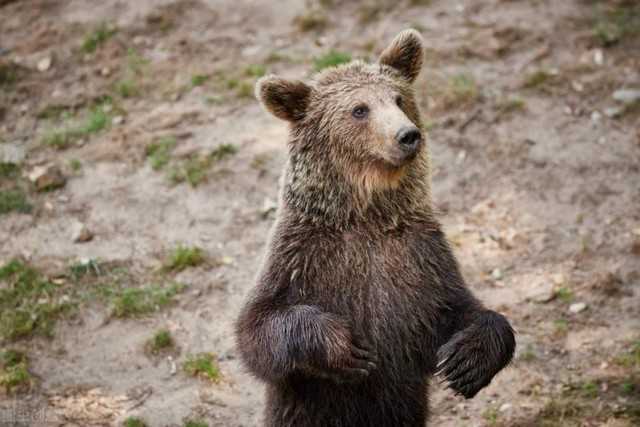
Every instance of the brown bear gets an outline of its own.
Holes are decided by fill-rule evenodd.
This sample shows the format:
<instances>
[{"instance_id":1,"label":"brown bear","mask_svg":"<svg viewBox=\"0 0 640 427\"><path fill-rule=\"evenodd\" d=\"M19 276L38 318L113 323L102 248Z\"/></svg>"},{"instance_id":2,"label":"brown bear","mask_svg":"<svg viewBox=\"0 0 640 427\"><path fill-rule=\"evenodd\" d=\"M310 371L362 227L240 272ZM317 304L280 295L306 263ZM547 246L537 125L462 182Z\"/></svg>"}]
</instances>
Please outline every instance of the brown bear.
<instances>
[{"instance_id":1,"label":"brown bear","mask_svg":"<svg viewBox=\"0 0 640 427\"><path fill-rule=\"evenodd\" d=\"M289 156L283 178L277 218L257 284L236 323L237 345L245 366L267 386L266 426L378 427L425 426L428 414L428 383L431 376L440 374L454 391L470 399L510 362L516 345L512 329L505 317L484 307L469 291L434 213L430 191L430 163L426 138L412 87L424 61L422 39L415 30L401 32L373 65L357 61L321 72L309 83L270 76L260 79L255 92L268 111L290 123Z\"/></svg>"}]
</instances>

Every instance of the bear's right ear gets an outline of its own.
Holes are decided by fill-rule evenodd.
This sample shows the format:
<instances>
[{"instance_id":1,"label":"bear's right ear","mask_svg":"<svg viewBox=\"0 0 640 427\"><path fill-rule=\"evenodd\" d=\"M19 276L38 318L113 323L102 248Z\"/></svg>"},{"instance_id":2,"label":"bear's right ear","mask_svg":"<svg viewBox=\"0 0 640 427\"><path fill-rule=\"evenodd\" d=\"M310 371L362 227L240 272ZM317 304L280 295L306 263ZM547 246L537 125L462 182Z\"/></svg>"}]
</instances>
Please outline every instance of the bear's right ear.
<instances>
[{"instance_id":1,"label":"bear's right ear","mask_svg":"<svg viewBox=\"0 0 640 427\"><path fill-rule=\"evenodd\" d=\"M286 80L273 75L260 78L256 84L256 96L262 103L272 114L281 119L292 122L298 121L305 117L312 90L310 86L301 81L295 80Z\"/></svg>"}]
</instances>

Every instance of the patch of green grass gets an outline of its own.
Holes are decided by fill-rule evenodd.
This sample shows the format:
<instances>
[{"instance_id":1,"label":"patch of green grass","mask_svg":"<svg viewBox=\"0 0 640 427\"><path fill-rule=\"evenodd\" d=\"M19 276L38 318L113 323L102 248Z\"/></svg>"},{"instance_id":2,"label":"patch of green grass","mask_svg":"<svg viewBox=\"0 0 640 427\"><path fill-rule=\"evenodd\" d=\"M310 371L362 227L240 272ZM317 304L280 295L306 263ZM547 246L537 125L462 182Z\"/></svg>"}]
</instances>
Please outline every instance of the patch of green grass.
<instances>
[{"instance_id":1,"label":"patch of green grass","mask_svg":"<svg viewBox=\"0 0 640 427\"><path fill-rule=\"evenodd\" d=\"M204 84L211 77L208 75L198 74L191 76L191 85L195 87L196 86L200 86Z\"/></svg>"},{"instance_id":2,"label":"patch of green grass","mask_svg":"<svg viewBox=\"0 0 640 427\"><path fill-rule=\"evenodd\" d=\"M18 80L18 66L12 63L0 63L0 87L6 88L11 86L15 84Z\"/></svg>"},{"instance_id":3,"label":"patch of green grass","mask_svg":"<svg viewBox=\"0 0 640 427\"><path fill-rule=\"evenodd\" d=\"M523 87L529 89L534 89L539 88L553 80L555 76L550 72L543 69L539 69L527 75L524 80Z\"/></svg>"},{"instance_id":4,"label":"patch of green grass","mask_svg":"<svg viewBox=\"0 0 640 427\"><path fill-rule=\"evenodd\" d=\"M0 190L0 215L7 214L11 212L30 213L32 209L31 203L29 203L25 194L21 189L15 188L14 189Z\"/></svg>"},{"instance_id":5,"label":"patch of green grass","mask_svg":"<svg viewBox=\"0 0 640 427\"><path fill-rule=\"evenodd\" d=\"M566 303L568 303L572 301L574 297L573 291L570 289L566 287L559 287L561 288L557 288L554 292L555 297Z\"/></svg>"},{"instance_id":6,"label":"patch of green grass","mask_svg":"<svg viewBox=\"0 0 640 427\"><path fill-rule=\"evenodd\" d=\"M204 252L200 247L180 245L171 251L164 265L164 269L167 271L182 271L190 267L194 267L203 264L206 258Z\"/></svg>"},{"instance_id":7,"label":"patch of green grass","mask_svg":"<svg viewBox=\"0 0 640 427\"><path fill-rule=\"evenodd\" d=\"M69 166L73 172L77 173L78 172L82 169L82 163L77 159L70 159L69 162Z\"/></svg>"},{"instance_id":8,"label":"patch of green grass","mask_svg":"<svg viewBox=\"0 0 640 427\"><path fill-rule=\"evenodd\" d=\"M178 184L184 182L188 182L194 188L207 179L208 173L213 163L220 161L236 153L238 148L231 144L222 144L207 155L195 154L185 159L181 162L173 166L169 172L169 179L174 184Z\"/></svg>"},{"instance_id":9,"label":"patch of green grass","mask_svg":"<svg viewBox=\"0 0 640 427\"><path fill-rule=\"evenodd\" d=\"M146 149L146 154L149 160L153 170L157 171L163 169L169 162L171 158L171 154L177 143L175 137L169 136L161 138L158 142L150 144Z\"/></svg>"},{"instance_id":10,"label":"patch of green grass","mask_svg":"<svg viewBox=\"0 0 640 427\"><path fill-rule=\"evenodd\" d=\"M536 355L532 347L529 344L521 353L519 359L525 362L530 362L536 359Z\"/></svg>"},{"instance_id":11,"label":"patch of green grass","mask_svg":"<svg viewBox=\"0 0 640 427\"><path fill-rule=\"evenodd\" d=\"M209 427L209 424L201 420L187 420L184 425L184 427Z\"/></svg>"},{"instance_id":12,"label":"patch of green grass","mask_svg":"<svg viewBox=\"0 0 640 427\"><path fill-rule=\"evenodd\" d=\"M94 53L97 49L100 46L115 34L117 31L116 29L109 26L105 23L102 23L96 28L85 36L84 40L82 44L82 51L86 53Z\"/></svg>"},{"instance_id":13,"label":"patch of green grass","mask_svg":"<svg viewBox=\"0 0 640 427\"><path fill-rule=\"evenodd\" d=\"M18 164L11 162L0 162L0 178L16 178L19 174L20 168Z\"/></svg>"},{"instance_id":14,"label":"patch of green grass","mask_svg":"<svg viewBox=\"0 0 640 427\"><path fill-rule=\"evenodd\" d=\"M241 98L249 98L253 96L254 90L254 86L252 82L244 81L242 81L238 86L236 92L237 96Z\"/></svg>"},{"instance_id":15,"label":"patch of green grass","mask_svg":"<svg viewBox=\"0 0 640 427\"><path fill-rule=\"evenodd\" d=\"M12 260L0 268L0 296L0 339L6 339L12 341L33 335L52 336L54 326L56 321L72 307L72 303L60 295L60 290L57 285L49 281L33 268L19 260Z\"/></svg>"},{"instance_id":16,"label":"patch of green grass","mask_svg":"<svg viewBox=\"0 0 640 427\"><path fill-rule=\"evenodd\" d=\"M99 106L91 110L88 116L84 125L78 130L82 134L91 134L99 132L105 129L109 125L110 119L109 115L103 108Z\"/></svg>"},{"instance_id":17,"label":"patch of green grass","mask_svg":"<svg viewBox=\"0 0 640 427\"><path fill-rule=\"evenodd\" d=\"M636 386L632 381L624 381L620 386L622 394L629 395L633 394L637 387Z\"/></svg>"},{"instance_id":18,"label":"patch of green grass","mask_svg":"<svg viewBox=\"0 0 640 427\"><path fill-rule=\"evenodd\" d=\"M107 128L110 124L111 117L106 108L106 103L99 104L90 109L83 123L65 128L46 133L42 140L42 143L57 149L63 149L68 147L75 141L85 136L97 133Z\"/></svg>"},{"instance_id":19,"label":"patch of green grass","mask_svg":"<svg viewBox=\"0 0 640 427\"><path fill-rule=\"evenodd\" d=\"M235 145L226 143L219 146L213 150L210 154L210 158L214 161L219 161L231 156L237 153L238 149Z\"/></svg>"},{"instance_id":20,"label":"patch of green grass","mask_svg":"<svg viewBox=\"0 0 640 427\"><path fill-rule=\"evenodd\" d=\"M338 66L338 65L350 62L352 58L350 54L338 51L332 49L326 53L314 59L314 67L315 71L320 71L326 68Z\"/></svg>"},{"instance_id":21,"label":"patch of green grass","mask_svg":"<svg viewBox=\"0 0 640 427\"><path fill-rule=\"evenodd\" d=\"M250 77L259 78L265 75L267 70L265 66L261 64L252 64L254 65L250 65L245 68L245 75L249 76Z\"/></svg>"},{"instance_id":22,"label":"patch of green grass","mask_svg":"<svg viewBox=\"0 0 640 427\"><path fill-rule=\"evenodd\" d=\"M45 145L58 149L64 149L69 147L72 143L75 138L75 134L66 130L50 131L43 137L42 142Z\"/></svg>"},{"instance_id":23,"label":"patch of green grass","mask_svg":"<svg viewBox=\"0 0 640 427\"><path fill-rule=\"evenodd\" d=\"M499 114L507 114L511 113L525 110L526 103L523 98L515 96L509 96L511 97L506 97L499 100L496 106L496 110L497 110Z\"/></svg>"},{"instance_id":24,"label":"patch of green grass","mask_svg":"<svg viewBox=\"0 0 640 427\"><path fill-rule=\"evenodd\" d=\"M69 274L72 280L76 282L87 276L98 277L102 276L103 272L99 262L95 259L90 258L73 263L69 267Z\"/></svg>"},{"instance_id":25,"label":"patch of green grass","mask_svg":"<svg viewBox=\"0 0 640 427\"><path fill-rule=\"evenodd\" d=\"M205 99L205 103L211 105L221 105L225 102L225 98L223 96L219 95L210 95L212 96L207 96Z\"/></svg>"},{"instance_id":26,"label":"patch of green grass","mask_svg":"<svg viewBox=\"0 0 640 427\"><path fill-rule=\"evenodd\" d=\"M206 179L211 162L208 157L203 157L198 155L194 155L184 161L180 165L173 167L169 174L169 177L172 183L176 184L187 181L192 187L196 187Z\"/></svg>"},{"instance_id":27,"label":"patch of green grass","mask_svg":"<svg viewBox=\"0 0 640 427\"><path fill-rule=\"evenodd\" d=\"M586 398L590 398L592 399L597 397L599 388L597 384L595 382L591 381L587 381L579 385L579 390L581 395Z\"/></svg>"},{"instance_id":28,"label":"patch of green grass","mask_svg":"<svg viewBox=\"0 0 640 427\"><path fill-rule=\"evenodd\" d=\"M131 416L124 420L123 427L147 427L147 424L140 418Z\"/></svg>"},{"instance_id":29,"label":"patch of green grass","mask_svg":"<svg viewBox=\"0 0 640 427\"><path fill-rule=\"evenodd\" d=\"M168 285L150 285L142 287L103 287L101 290L102 294L106 296L110 303L113 316L121 318L139 317L161 309L173 303L176 295L184 290L185 285L177 283L173 283Z\"/></svg>"},{"instance_id":30,"label":"patch of green grass","mask_svg":"<svg viewBox=\"0 0 640 427\"><path fill-rule=\"evenodd\" d=\"M4 387L7 394L12 394L16 389L21 390L27 389L31 386L32 378L28 370L28 359L24 353L12 349L8 349L0 352L0 386Z\"/></svg>"},{"instance_id":31,"label":"patch of green grass","mask_svg":"<svg viewBox=\"0 0 640 427\"><path fill-rule=\"evenodd\" d=\"M323 11L318 9L309 9L303 14L296 16L293 21L299 31L304 32L315 31L319 31L323 30L327 27L328 23L328 18L327 14Z\"/></svg>"},{"instance_id":32,"label":"patch of green grass","mask_svg":"<svg viewBox=\"0 0 640 427\"><path fill-rule=\"evenodd\" d=\"M556 335L561 335L559 336L565 335L568 331L568 326L569 328L568 322L564 319L558 319L554 321L554 331Z\"/></svg>"},{"instance_id":33,"label":"patch of green grass","mask_svg":"<svg viewBox=\"0 0 640 427\"><path fill-rule=\"evenodd\" d=\"M149 60L145 58L134 49L130 47L127 52L127 64L130 71L137 75L141 75L145 73L150 62Z\"/></svg>"},{"instance_id":34,"label":"patch of green grass","mask_svg":"<svg viewBox=\"0 0 640 427\"><path fill-rule=\"evenodd\" d=\"M605 11L600 11L595 21L593 29L593 33L597 40L605 47L613 45L625 38L640 34L640 5L629 6L609 7Z\"/></svg>"},{"instance_id":35,"label":"patch of green grass","mask_svg":"<svg viewBox=\"0 0 640 427\"><path fill-rule=\"evenodd\" d=\"M165 329L161 329L156 332L153 337L149 339L145 346L148 352L152 354L157 354L163 351L171 349L175 347L175 343L173 338L169 330Z\"/></svg>"},{"instance_id":36,"label":"patch of green grass","mask_svg":"<svg viewBox=\"0 0 640 427\"><path fill-rule=\"evenodd\" d=\"M432 1L433 0L410 0L409 3L412 6L426 6L431 5Z\"/></svg>"},{"instance_id":37,"label":"patch of green grass","mask_svg":"<svg viewBox=\"0 0 640 427\"><path fill-rule=\"evenodd\" d=\"M183 364L183 370L189 375L206 379L212 382L218 382L220 378L220 373L217 364L217 360L215 355L211 353L200 353L193 355L188 355L185 362Z\"/></svg>"},{"instance_id":38,"label":"patch of green grass","mask_svg":"<svg viewBox=\"0 0 640 427\"><path fill-rule=\"evenodd\" d=\"M493 407L489 407L482 413L482 417L486 420L488 425L492 426L497 424L499 412L498 412L497 408Z\"/></svg>"},{"instance_id":39,"label":"patch of green grass","mask_svg":"<svg viewBox=\"0 0 640 427\"><path fill-rule=\"evenodd\" d=\"M621 366L628 368L640 368L640 340L632 342L629 349L616 357L614 358L615 363Z\"/></svg>"},{"instance_id":40,"label":"patch of green grass","mask_svg":"<svg viewBox=\"0 0 640 427\"><path fill-rule=\"evenodd\" d=\"M115 85L115 90L117 94L123 98L129 98L137 96L139 94L139 90L137 84L133 79L128 78L117 81Z\"/></svg>"},{"instance_id":41,"label":"patch of green grass","mask_svg":"<svg viewBox=\"0 0 640 427\"><path fill-rule=\"evenodd\" d=\"M390 9L392 6L391 4L387 4L383 1L379 0L369 0L361 4L358 14L358 17L360 24L369 24L376 20L382 13Z\"/></svg>"}]
</instances>

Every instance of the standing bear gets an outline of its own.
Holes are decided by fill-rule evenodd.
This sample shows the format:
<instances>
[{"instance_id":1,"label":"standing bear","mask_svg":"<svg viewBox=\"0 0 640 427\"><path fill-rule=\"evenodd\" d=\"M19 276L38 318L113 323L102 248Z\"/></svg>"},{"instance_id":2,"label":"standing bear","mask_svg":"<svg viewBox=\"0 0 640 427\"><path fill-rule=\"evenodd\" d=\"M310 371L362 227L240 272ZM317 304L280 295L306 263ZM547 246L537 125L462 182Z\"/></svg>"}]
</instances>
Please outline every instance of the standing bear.
<instances>
[{"instance_id":1,"label":"standing bear","mask_svg":"<svg viewBox=\"0 0 640 427\"><path fill-rule=\"evenodd\" d=\"M424 62L422 37L413 29L401 32L373 65L357 61L321 72L310 83L267 76L257 82L257 96L271 114L290 123L288 159L283 178L277 218L257 284L236 322L237 345L246 368L267 386L265 426L380 427L425 426L428 416L428 384L431 376L440 375L456 393L471 398L511 361L515 346L514 332L504 316L485 308L469 291L435 215L431 198L429 151L412 86Z\"/></svg>"}]
</instances>

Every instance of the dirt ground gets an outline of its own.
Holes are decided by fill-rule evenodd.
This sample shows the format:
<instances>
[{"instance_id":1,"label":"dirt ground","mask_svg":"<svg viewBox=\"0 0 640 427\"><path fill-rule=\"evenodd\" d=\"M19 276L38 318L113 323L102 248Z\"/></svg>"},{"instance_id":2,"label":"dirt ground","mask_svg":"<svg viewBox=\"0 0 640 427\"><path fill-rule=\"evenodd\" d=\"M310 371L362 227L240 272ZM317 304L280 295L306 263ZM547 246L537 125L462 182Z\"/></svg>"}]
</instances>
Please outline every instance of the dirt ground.
<instances>
[{"instance_id":1,"label":"dirt ground","mask_svg":"<svg viewBox=\"0 0 640 427\"><path fill-rule=\"evenodd\" d=\"M0 335L3 351L18 350L27 356L29 379L11 388L0 374L0 424L85 426L122 425L128 417L139 417L149 426L238 426L258 426L263 401L261 385L242 370L235 352L231 325L253 281L273 218L279 177L285 158L286 125L261 110L251 91L256 78L266 72L304 79L323 58L343 52L372 61L400 29L416 27L427 41L427 61L416 88L429 130L435 201L470 286L490 307L508 315L518 333L517 359L473 400L460 399L434 380L431 424L441 426L640 426L640 99L623 96L640 89L640 2L568 0L353 1L151 0L123 1L0 0L0 161L17 171L0 178L0 190L19 189L29 208L0 209L0 267L17 258L53 282L55 290L35 302L42 305L55 298L73 302L73 309L57 317L50 334ZM133 289L152 282L176 281L185 285L170 301L136 316L118 315L116 300L93 298L94 290L116 281ZM191 377L182 365L193 353L214 352L221 375L217 381ZM166 258L177 245L202 248L205 260L184 268L166 269ZM169 330L176 345L169 351L151 355L145 343L159 329ZM37 192L38 167L54 165L66 180ZM78 279L73 267L96 266L92 275Z\"/></svg>"}]
</instances>

